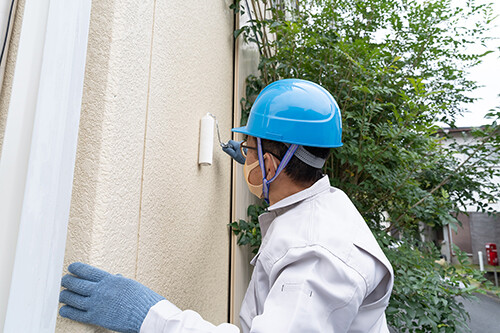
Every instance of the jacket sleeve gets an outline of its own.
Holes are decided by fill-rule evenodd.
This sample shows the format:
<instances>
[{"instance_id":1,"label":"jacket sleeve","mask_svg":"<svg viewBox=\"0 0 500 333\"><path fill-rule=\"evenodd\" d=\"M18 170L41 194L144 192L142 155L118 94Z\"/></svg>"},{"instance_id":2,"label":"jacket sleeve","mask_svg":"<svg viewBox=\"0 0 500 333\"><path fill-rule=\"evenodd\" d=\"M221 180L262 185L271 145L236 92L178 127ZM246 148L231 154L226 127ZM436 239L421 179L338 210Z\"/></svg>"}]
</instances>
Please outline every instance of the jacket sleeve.
<instances>
[{"instance_id":1,"label":"jacket sleeve","mask_svg":"<svg viewBox=\"0 0 500 333\"><path fill-rule=\"evenodd\" d=\"M269 291L259 314L253 319L250 330L251 333L279 332L283 333L316 332L347 332L363 300L366 290L365 280L354 270L322 247L314 246L306 246L301 248L290 249L283 258L276 261L268 268L269 273ZM274 262L269 258L263 258L262 262Z\"/></svg>"},{"instance_id":2,"label":"jacket sleeve","mask_svg":"<svg viewBox=\"0 0 500 333\"><path fill-rule=\"evenodd\" d=\"M182 311L167 300L162 300L150 309L140 329L140 333L179 333L183 332L198 333L240 333L239 329L234 325L225 323L218 326L216 326L205 320L197 313L190 310Z\"/></svg>"},{"instance_id":3,"label":"jacket sleeve","mask_svg":"<svg viewBox=\"0 0 500 333\"><path fill-rule=\"evenodd\" d=\"M258 281L259 289L264 288L269 289L263 303L263 309L254 309L258 314L251 322L250 333L260 333L347 332L358 311L366 292L366 284L359 274L323 248L313 247L290 249L285 256L274 262L269 269L269 281ZM200 315L193 311L182 311L167 301L162 301L150 309L139 333L176 333L180 332L201 333L236 333L240 331L236 326L229 324L223 324L216 326L204 320Z\"/></svg>"}]
</instances>

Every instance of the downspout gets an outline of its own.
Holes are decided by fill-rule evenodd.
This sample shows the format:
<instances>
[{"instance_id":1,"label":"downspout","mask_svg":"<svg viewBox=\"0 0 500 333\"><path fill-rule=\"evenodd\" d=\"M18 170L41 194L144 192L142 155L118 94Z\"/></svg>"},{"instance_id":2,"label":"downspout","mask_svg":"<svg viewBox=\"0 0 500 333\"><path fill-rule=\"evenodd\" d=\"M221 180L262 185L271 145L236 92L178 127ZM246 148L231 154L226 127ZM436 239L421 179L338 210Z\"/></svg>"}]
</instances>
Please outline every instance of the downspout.
<instances>
[{"instance_id":1,"label":"downspout","mask_svg":"<svg viewBox=\"0 0 500 333\"><path fill-rule=\"evenodd\" d=\"M3 86L3 81L7 60L7 56L9 47L9 43L15 16L17 5L17 0L1 0L0 7L0 94Z\"/></svg>"}]
</instances>

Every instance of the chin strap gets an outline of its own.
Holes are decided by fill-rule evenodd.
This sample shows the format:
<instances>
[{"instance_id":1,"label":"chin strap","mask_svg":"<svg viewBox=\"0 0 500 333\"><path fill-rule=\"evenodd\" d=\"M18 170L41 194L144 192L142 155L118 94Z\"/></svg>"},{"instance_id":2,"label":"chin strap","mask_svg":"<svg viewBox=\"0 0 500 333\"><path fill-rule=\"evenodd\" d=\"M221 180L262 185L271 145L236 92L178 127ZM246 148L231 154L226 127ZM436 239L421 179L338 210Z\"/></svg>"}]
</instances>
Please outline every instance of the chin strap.
<instances>
[{"instance_id":1,"label":"chin strap","mask_svg":"<svg viewBox=\"0 0 500 333\"><path fill-rule=\"evenodd\" d=\"M299 147L299 145L291 144L277 168L275 175L269 180L266 179L266 174L264 161L263 154L261 139L257 137L257 147L259 162L263 178L263 193L265 201L269 204L269 191L270 183L274 181L289 162Z\"/></svg>"}]
</instances>

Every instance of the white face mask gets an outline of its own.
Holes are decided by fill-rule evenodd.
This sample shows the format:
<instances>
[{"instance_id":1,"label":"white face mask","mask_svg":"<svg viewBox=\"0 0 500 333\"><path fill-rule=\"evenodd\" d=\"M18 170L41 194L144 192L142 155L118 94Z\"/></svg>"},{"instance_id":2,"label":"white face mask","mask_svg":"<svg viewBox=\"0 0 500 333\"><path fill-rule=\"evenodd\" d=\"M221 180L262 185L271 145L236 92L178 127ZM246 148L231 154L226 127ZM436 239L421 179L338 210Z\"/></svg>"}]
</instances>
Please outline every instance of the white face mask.
<instances>
[{"instance_id":1,"label":"white face mask","mask_svg":"<svg viewBox=\"0 0 500 333\"><path fill-rule=\"evenodd\" d=\"M252 170L258 167L259 167L259 162L258 160L253 163L249 165L245 162L243 169L246 182L250 192L259 198L263 198L263 185L262 183L258 185L251 184L249 181L249 175ZM275 168L277 168L276 163L273 158L271 158L273 162Z\"/></svg>"}]
</instances>

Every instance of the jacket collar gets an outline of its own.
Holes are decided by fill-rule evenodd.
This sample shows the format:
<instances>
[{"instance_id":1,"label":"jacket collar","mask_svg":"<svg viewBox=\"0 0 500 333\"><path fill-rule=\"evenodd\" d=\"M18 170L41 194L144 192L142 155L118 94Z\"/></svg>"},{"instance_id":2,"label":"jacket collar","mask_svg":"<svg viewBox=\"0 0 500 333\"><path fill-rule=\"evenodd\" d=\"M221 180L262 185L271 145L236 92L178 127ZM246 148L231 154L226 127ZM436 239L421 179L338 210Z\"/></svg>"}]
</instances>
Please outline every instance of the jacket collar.
<instances>
[{"instance_id":1,"label":"jacket collar","mask_svg":"<svg viewBox=\"0 0 500 333\"><path fill-rule=\"evenodd\" d=\"M261 229L262 237L263 241L261 247L263 246L266 241L264 238L273 220L278 216L282 214L286 211L292 208L297 204L318 194L326 190L330 189L330 183L329 179L327 175L326 175L308 188L294 194L285 198L274 204L268 207L267 212L260 215L259 218L259 224Z\"/></svg>"},{"instance_id":2,"label":"jacket collar","mask_svg":"<svg viewBox=\"0 0 500 333\"><path fill-rule=\"evenodd\" d=\"M309 198L318 194L330 188L330 182L327 174L320 179L308 188L294 194L285 198L274 204L268 207L268 211L272 211L276 210L292 205Z\"/></svg>"}]
</instances>

